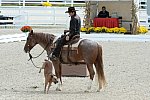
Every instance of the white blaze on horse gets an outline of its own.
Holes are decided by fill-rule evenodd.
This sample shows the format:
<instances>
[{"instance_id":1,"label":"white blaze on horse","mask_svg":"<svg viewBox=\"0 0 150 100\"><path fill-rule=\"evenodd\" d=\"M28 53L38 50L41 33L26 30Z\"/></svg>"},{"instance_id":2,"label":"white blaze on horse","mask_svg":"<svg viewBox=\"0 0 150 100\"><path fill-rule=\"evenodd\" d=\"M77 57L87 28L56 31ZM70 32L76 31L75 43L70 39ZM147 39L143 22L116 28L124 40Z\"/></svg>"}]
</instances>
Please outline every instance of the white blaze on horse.
<instances>
[{"instance_id":1,"label":"white blaze on horse","mask_svg":"<svg viewBox=\"0 0 150 100\"><path fill-rule=\"evenodd\" d=\"M67 51L71 49L70 48L64 49L62 49L60 59L52 61L55 69L55 73L58 80L58 86L56 90L61 90L61 81L60 83L62 73L61 72L61 67L62 69L61 63L66 63L77 64L81 62L82 60L87 66L87 68L89 72L90 76L89 86L88 86L86 91L90 91L91 89L93 79L95 75L95 72L93 68L93 65L95 65L96 71L97 76L99 85L98 90L99 91L105 86L106 82L104 72L103 63L102 52L102 48L97 42L87 39L82 39L79 44L77 48L77 50L73 51ZM24 51L27 53L30 53L30 50L37 44L38 44L42 47L47 51L47 55L50 55L51 51L52 53L52 48L53 42L56 37L56 36L52 34L40 33L36 33L32 31L28 35L26 43L24 47Z\"/></svg>"}]
</instances>

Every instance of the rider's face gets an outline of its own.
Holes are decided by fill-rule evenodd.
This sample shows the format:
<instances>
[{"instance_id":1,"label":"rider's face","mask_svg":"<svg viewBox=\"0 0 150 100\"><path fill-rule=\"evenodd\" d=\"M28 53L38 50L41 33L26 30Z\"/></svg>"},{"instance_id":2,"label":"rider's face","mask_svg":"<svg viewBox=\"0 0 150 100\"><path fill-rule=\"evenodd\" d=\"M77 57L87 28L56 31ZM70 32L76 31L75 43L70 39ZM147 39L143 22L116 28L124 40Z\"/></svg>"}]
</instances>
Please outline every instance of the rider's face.
<instances>
[{"instance_id":1,"label":"rider's face","mask_svg":"<svg viewBox=\"0 0 150 100\"><path fill-rule=\"evenodd\" d=\"M69 15L72 16L74 15L74 12L69 12Z\"/></svg>"},{"instance_id":2,"label":"rider's face","mask_svg":"<svg viewBox=\"0 0 150 100\"><path fill-rule=\"evenodd\" d=\"M102 8L102 11L106 11L106 8Z\"/></svg>"}]
</instances>

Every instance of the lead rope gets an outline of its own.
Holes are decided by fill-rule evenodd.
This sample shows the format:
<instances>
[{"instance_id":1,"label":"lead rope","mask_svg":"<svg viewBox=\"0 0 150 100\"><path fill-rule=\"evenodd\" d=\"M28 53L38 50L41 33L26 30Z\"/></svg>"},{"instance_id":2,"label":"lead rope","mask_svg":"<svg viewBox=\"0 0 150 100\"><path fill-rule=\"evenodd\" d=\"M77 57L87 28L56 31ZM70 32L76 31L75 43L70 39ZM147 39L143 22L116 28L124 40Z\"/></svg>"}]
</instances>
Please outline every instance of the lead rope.
<instances>
[{"instance_id":1,"label":"lead rope","mask_svg":"<svg viewBox=\"0 0 150 100\"><path fill-rule=\"evenodd\" d=\"M27 61L30 61L31 59L31 61L34 66L34 67L38 68L42 68L37 66L36 66L33 61L32 58L33 58L31 54L30 53L29 51L29 55L30 59Z\"/></svg>"},{"instance_id":2,"label":"lead rope","mask_svg":"<svg viewBox=\"0 0 150 100\"><path fill-rule=\"evenodd\" d=\"M31 61L32 63L36 68L40 68L42 67L37 67L34 63L32 59L35 58L37 58L43 54L44 50L48 47L49 43L47 43L47 44L42 52L37 56L33 57L29 51L29 60L28 61L32 60Z\"/></svg>"}]
</instances>

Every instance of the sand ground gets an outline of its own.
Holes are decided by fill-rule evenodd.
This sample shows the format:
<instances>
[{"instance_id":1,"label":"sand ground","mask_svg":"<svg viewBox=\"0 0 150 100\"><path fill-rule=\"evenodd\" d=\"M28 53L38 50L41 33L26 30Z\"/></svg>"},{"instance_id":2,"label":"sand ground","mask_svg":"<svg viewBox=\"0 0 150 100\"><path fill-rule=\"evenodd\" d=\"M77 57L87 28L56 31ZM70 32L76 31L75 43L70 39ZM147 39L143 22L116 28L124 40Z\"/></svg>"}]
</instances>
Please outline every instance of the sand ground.
<instances>
[{"instance_id":1,"label":"sand ground","mask_svg":"<svg viewBox=\"0 0 150 100\"><path fill-rule=\"evenodd\" d=\"M56 85L54 84L51 86L49 94L43 94L44 84L44 80L43 73L38 73L39 69L37 69L33 66L31 62L27 61L29 57L23 50L24 45L25 41L21 42L4 43L0 44L0 96L0 100L150 100L150 46L150 42L114 42L110 41L106 42L102 41L99 41L103 48L104 68L106 78L108 83L104 90L100 92L96 92L97 87L95 82L93 82L92 92L86 93L83 91L86 90L87 82L88 77L63 77L63 90L59 92L55 91ZM42 51L42 47L36 46L31 54L38 55ZM47 56L44 54L39 58L34 61L39 66L41 66L43 59ZM6 34L15 33L19 30L16 31L12 29L13 30L1 30L1 34ZM57 29L51 31L57 31Z\"/></svg>"}]
</instances>

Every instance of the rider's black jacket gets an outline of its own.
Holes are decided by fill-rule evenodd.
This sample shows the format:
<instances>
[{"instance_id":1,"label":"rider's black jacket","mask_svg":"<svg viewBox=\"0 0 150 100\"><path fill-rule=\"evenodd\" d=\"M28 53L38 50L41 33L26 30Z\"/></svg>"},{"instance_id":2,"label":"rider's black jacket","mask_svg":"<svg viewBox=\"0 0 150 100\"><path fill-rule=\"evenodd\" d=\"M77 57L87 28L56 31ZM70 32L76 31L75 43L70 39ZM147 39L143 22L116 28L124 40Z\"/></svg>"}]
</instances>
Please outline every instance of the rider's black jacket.
<instances>
[{"instance_id":1,"label":"rider's black jacket","mask_svg":"<svg viewBox=\"0 0 150 100\"><path fill-rule=\"evenodd\" d=\"M73 36L77 34L80 34L81 22L81 21L80 17L76 14L75 16L71 16L70 25L70 29L69 27L70 33L69 34L73 35Z\"/></svg>"}]
</instances>

